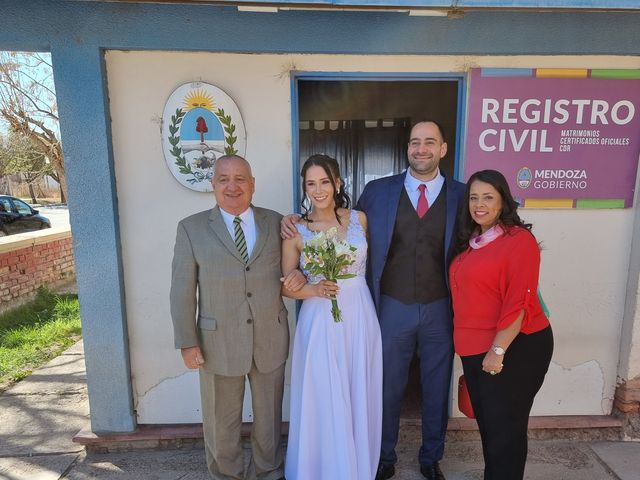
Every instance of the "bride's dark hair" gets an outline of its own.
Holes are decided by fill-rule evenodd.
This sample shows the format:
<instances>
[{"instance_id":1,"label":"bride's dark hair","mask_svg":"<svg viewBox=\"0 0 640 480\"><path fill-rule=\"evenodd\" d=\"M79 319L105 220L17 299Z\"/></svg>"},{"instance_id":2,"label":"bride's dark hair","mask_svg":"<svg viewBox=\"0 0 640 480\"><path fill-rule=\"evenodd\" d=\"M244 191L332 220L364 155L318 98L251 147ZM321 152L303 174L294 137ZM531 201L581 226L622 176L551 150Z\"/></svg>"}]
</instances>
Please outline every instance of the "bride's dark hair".
<instances>
[{"instance_id":1,"label":"bride's dark hair","mask_svg":"<svg viewBox=\"0 0 640 480\"><path fill-rule=\"evenodd\" d=\"M339 208L344 208L349 209L351 204L350 198L344 189L344 181L341 179L338 162L332 157L322 154L316 154L309 157L304 163L301 170L302 184L302 189L303 195L301 203L302 211L302 218L311 222L308 217L310 210L307 205L311 202L306 194L305 182L307 170L312 166L317 166L323 168L332 185L334 192L333 198L335 202L334 213L339 223L341 224L339 216L337 212ZM335 187L338 180L340 180L340 188Z\"/></svg>"}]
</instances>

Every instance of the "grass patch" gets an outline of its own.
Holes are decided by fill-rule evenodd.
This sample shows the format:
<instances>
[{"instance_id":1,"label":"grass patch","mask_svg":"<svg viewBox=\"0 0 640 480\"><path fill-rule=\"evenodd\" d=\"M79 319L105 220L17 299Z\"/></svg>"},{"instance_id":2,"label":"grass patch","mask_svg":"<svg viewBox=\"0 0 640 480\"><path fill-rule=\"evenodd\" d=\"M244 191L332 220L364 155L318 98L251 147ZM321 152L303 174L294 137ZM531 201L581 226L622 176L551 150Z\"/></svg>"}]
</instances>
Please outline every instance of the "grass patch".
<instances>
[{"instance_id":1,"label":"grass patch","mask_svg":"<svg viewBox=\"0 0 640 480\"><path fill-rule=\"evenodd\" d=\"M56 356L79 339L81 332L79 305L76 295L55 295L45 288L40 288L34 300L29 303L0 315L0 392L16 381L29 375L32 371Z\"/></svg>"}]
</instances>

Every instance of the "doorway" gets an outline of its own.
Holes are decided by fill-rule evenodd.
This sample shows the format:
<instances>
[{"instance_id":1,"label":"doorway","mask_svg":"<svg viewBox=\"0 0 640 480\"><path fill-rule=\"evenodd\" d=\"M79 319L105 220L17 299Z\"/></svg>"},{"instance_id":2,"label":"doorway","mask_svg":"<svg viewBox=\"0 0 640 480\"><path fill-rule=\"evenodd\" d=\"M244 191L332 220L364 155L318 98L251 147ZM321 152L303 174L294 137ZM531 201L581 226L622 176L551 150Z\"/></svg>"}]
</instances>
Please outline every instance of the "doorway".
<instances>
[{"instance_id":1,"label":"doorway","mask_svg":"<svg viewBox=\"0 0 640 480\"><path fill-rule=\"evenodd\" d=\"M458 177L463 98L462 76L416 78L412 77L400 78L396 76L388 78L347 77L339 74L320 76L309 74L298 74L294 79L294 148L296 183L300 189L297 173L304 160L313 154L324 153L337 159L354 205L368 180L399 173L407 167L406 148L412 123L425 119L435 119L442 125L448 145L448 152L441 162L441 169L446 176Z\"/></svg>"},{"instance_id":2,"label":"doorway","mask_svg":"<svg viewBox=\"0 0 640 480\"><path fill-rule=\"evenodd\" d=\"M293 119L295 201L298 206L301 196L300 167L308 157L314 154L326 154L338 160L345 185L354 205L367 182L377 178L402 172L408 165L406 151L412 124L424 119L434 119L442 125L448 146L448 153L441 161L440 168L444 175L457 178L461 172L460 159L464 97L464 77L460 75L406 76L395 75L387 77L350 74L323 74L299 73L293 79L294 98L292 115ZM401 417L406 420L420 419L420 379L417 358L413 358Z\"/></svg>"}]
</instances>

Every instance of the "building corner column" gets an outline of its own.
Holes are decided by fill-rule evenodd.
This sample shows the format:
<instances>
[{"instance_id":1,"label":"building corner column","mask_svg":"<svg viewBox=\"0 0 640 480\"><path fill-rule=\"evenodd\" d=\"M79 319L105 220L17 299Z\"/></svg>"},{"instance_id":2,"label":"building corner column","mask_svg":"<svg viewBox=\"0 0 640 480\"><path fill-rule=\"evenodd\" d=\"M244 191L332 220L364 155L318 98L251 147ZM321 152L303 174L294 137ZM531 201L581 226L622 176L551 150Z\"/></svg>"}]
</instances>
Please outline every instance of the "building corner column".
<instances>
[{"instance_id":1,"label":"building corner column","mask_svg":"<svg viewBox=\"0 0 640 480\"><path fill-rule=\"evenodd\" d=\"M68 185L68 201L72 231L85 354L91 423L93 433L123 433L135 431L136 426L130 368L129 351L116 186L112 153L110 123L105 69L102 50L97 46L79 42L51 46L51 51Z\"/></svg>"}]
</instances>

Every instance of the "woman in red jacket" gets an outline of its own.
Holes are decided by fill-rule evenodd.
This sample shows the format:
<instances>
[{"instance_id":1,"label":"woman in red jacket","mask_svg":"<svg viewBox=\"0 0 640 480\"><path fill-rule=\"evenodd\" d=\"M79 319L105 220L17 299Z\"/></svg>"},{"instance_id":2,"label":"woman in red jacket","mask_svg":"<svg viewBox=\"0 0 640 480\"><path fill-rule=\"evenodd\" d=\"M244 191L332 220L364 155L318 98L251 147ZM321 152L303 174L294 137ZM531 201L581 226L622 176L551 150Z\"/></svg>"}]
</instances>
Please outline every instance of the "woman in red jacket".
<instances>
[{"instance_id":1,"label":"woman in red jacket","mask_svg":"<svg viewBox=\"0 0 640 480\"><path fill-rule=\"evenodd\" d=\"M469 206L461 212L456 256L450 267L450 278L454 315L454 341L456 353L461 357L470 397L481 435L485 465L484 480L517 480L523 478L527 454L527 434L528 420L534 399L543 382L553 352L553 334L537 295L540 260L540 249L529 224L524 223L517 214L518 205L511 195L507 182L502 174L492 169L474 173L467 183L466 198Z\"/></svg>"}]
</instances>

